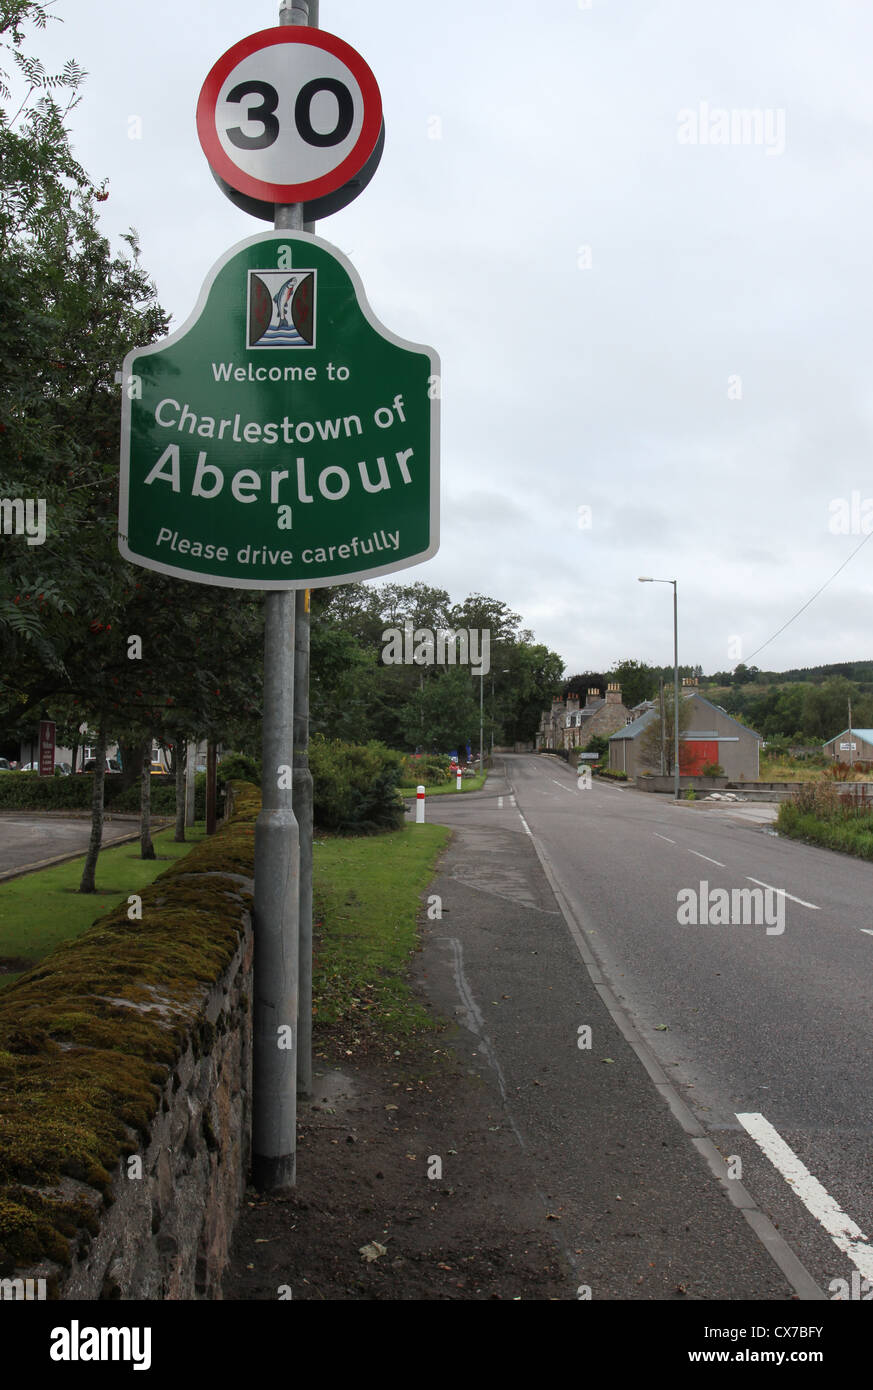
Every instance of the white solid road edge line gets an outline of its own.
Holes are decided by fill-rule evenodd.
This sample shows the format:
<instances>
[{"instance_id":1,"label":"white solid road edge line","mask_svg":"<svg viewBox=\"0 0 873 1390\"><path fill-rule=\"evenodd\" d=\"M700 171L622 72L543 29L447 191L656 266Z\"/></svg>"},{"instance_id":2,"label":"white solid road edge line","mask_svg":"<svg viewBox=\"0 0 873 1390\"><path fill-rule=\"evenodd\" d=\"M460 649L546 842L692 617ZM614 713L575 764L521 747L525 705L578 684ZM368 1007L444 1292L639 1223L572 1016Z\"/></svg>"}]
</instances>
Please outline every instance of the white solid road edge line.
<instances>
[{"instance_id":1,"label":"white solid road edge line","mask_svg":"<svg viewBox=\"0 0 873 1390\"><path fill-rule=\"evenodd\" d=\"M821 910L819 906L799 898L789 893L785 890L765 883L750 876L746 876L748 880L785 897L801 905L814 910Z\"/></svg>"},{"instance_id":2,"label":"white solid road edge line","mask_svg":"<svg viewBox=\"0 0 873 1390\"><path fill-rule=\"evenodd\" d=\"M853 1220L844 1213L819 1181L815 1178L769 1122L759 1113L743 1113L735 1117L789 1184L814 1218L822 1225L839 1249L847 1256L866 1279L873 1279L873 1251L867 1238Z\"/></svg>"}]
</instances>

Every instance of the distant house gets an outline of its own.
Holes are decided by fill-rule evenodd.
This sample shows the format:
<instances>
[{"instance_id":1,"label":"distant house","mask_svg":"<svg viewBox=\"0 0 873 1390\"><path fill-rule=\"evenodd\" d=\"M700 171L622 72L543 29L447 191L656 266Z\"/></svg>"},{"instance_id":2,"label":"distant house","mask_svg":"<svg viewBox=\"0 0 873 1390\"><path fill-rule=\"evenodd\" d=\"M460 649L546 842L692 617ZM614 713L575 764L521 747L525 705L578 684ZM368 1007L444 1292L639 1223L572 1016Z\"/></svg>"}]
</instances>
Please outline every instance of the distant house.
<instances>
[{"instance_id":1,"label":"distant house","mask_svg":"<svg viewBox=\"0 0 873 1390\"><path fill-rule=\"evenodd\" d=\"M694 687L696 683L686 682L679 696L689 704L690 718L688 727L680 736L680 775L698 775L706 764L719 763L730 780L756 780L759 775L759 753L762 740L761 735L736 721L725 711L702 696ZM640 742L641 736L658 718L657 706L652 701L651 706L610 738L609 769L625 771L630 778L646 771L658 772L658 766L644 760ZM668 731L667 737L672 743L672 733Z\"/></svg>"},{"instance_id":2,"label":"distant house","mask_svg":"<svg viewBox=\"0 0 873 1390\"><path fill-rule=\"evenodd\" d=\"M873 729L862 729L852 728L851 731L846 729L823 745L823 752L835 761L844 762L873 761Z\"/></svg>"},{"instance_id":3,"label":"distant house","mask_svg":"<svg viewBox=\"0 0 873 1390\"><path fill-rule=\"evenodd\" d=\"M627 722L629 712L622 703L620 686L616 683L609 683L604 697L597 688L589 688L583 707L579 695L569 694L565 700L555 696L551 709L543 712L537 739L537 750L584 749L594 735L607 736Z\"/></svg>"}]
</instances>

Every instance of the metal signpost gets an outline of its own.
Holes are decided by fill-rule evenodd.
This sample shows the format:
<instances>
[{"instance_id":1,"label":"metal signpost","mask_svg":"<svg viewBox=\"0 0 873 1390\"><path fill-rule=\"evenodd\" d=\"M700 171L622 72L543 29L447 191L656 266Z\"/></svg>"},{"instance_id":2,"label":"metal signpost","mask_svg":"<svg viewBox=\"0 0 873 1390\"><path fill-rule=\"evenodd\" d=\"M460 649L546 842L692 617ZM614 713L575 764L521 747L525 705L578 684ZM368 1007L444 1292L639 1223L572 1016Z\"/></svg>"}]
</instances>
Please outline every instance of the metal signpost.
<instances>
[{"instance_id":1,"label":"metal signpost","mask_svg":"<svg viewBox=\"0 0 873 1390\"><path fill-rule=\"evenodd\" d=\"M400 339L375 318L354 267L336 247L304 230L304 224L346 206L370 180L380 160L385 130L378 84L364 60L345 41L316 29L317 1L295 0L281 9L279 26L247 37L222 56L207 76L196 108L199 139L221 189L237 206L275 226L236 245L212 268L190 321L163 342L131 352L125 360L119 543L123 556L139 565L188 581L266 591L262 809L256 825L254 927L253 1181L264 1190L290 1186L296 1178L296 1093L311 1088L311 779L308 768L309 589L393 572L429 558L438 549L438 440L440 366L433 349Z\"/></svg>"}]
</instances>

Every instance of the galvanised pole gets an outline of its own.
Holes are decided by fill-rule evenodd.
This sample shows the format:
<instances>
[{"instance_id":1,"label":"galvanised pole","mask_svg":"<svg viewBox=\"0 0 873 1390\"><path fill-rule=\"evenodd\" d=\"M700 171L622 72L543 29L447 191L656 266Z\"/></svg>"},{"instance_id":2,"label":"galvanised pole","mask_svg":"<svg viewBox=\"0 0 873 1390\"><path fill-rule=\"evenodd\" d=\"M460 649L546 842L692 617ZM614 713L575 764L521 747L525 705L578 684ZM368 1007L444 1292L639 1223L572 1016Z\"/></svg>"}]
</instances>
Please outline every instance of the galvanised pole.
<instances>
[{"instance_id":1,"label":"galvanised pole","mask_svg":"<svg viewBox=\"0 0 873 1390\"><path fill-rule=\"evenodd\" d=\"M312 1094L312 903L313 881L313 784L308 762L309 714L310 627L309 590L298 590L296 594L296 616L294 691L294 731L293 798L299 829L300 858L299 901L299 980L297 1054L297 1088L300 1095L307 1097Z\"/></svg>"},{"instance_id":2,"label":"galvanised pole","mask_svg":"<svg viewBox=\"0 0 873 1390\"><path fill-rule=\"evenodd\" d=\"M310 660L310 595L308 590L296 592L294 764L294 803L298 820L300 843L298 1024L297 1049L297 1086L300 1096L309 1097L312 1093L312 903L313 881L313 783L308 761ZM309 0L308 13L309 27L317 28L319 21L319 0ZM316 223L312 220L304 222L304 231L314 232Z\"/></svg>"},{"instance_id":3,"label":"galvanised pole","mask_svg":"<svg viewBox=\"0 0 873 1390\"><path fill-rule=\"evenodd\" d=\"M265 593L265 628L262 809L257 821L255 837L252 1179L260 1190L278 1190L296 1183L296 1140L299 942L299 829L293 806L294 717L295 591L285 590ZM275 207L274 229L303 230L303 206L294 204ZM282 5L279 24L308 24L309 14L307 0L293 0L293 7Z\"/></svg>"},{"instance_id":4,"label":"galvanised pole","mask_svg":"<svg viewBox=\"0 0 873 1390\"><path fill-rule=\"evenodd\" d=\"M678 615L677 582L674 578L672 582L674 590L673 608L674 612L674 798L677 802L680 798L679 738L679 688L678 665Z\"/></svg>"}]
</instances>

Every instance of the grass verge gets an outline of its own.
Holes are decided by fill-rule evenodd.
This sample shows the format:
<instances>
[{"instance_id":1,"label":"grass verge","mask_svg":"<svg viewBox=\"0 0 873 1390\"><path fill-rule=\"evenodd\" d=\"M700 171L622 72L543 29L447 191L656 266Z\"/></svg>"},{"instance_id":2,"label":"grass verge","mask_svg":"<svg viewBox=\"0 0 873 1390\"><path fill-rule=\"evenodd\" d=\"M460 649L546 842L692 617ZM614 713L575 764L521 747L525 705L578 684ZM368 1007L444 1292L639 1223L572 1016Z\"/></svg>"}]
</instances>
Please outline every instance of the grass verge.
<instances>
[{"instance_id":1,"label":"grass verge","mask_svg":"<svg viewBox=\"0 0 873 1390\"><path fill-rule=\"evenodd\" d=\"M153 881L172 861L180 859L205 838L205 825L201 823L186 829L187 841L178 845L172 840L173 826L152 835L158 858L150 861L139 858L139 840L102 850L98 860L97 873L98 892L86 896L77 892L85 856L0 883L0 988L12 982L61 943L76 937L92 925L95 920ZM20 969L4 973L2 962L20 962Z\"/></svg>"},{"instance_id":2,"label":"grass verge","mask_svg":"<svg viewBox=\"0 0 873 1390\"><path fill-rule=\"evenodd\" d=\"M802 812L790 802L780 804L776 825L779 834L873 861L873 814L852 814L831 818L825 818L810 812Z\"/></svg>"},{"instance_id":3,"label":"grass verge","mask_svg":"<svg viewBox=\"0 0 873 1390\"><path fill-rule=\"evenodd\" d=\"M456 779L452 778L450 782L426 787L426 797L429 798L436 795L457 795ZM481 789L484 785L488 775L487 769L486 772L477 774L473 777L462 779L461 794ZM406 798L415 798L417 794L417 787L400 787L400 794Z\"/></svg>"},{"instance_id":4,"label":"grass verge","mask_svg":"<svg viewBox=\"0 0 873 1390\"><path fill-rule=\"evenodd\" d=\"M435 1022L414 999L406 980L407 965L417 946L417 923L423 893L432 878L437 861L451 834L450 828L434 825L409 826L374 837L338 837L316 843L314 850L313 999L314 1052L323 1058L332 1050L351 1057L367 1052L390 1058L409 1046L419 1033L432 1030Z\"/></svg>"}]
</instances>

